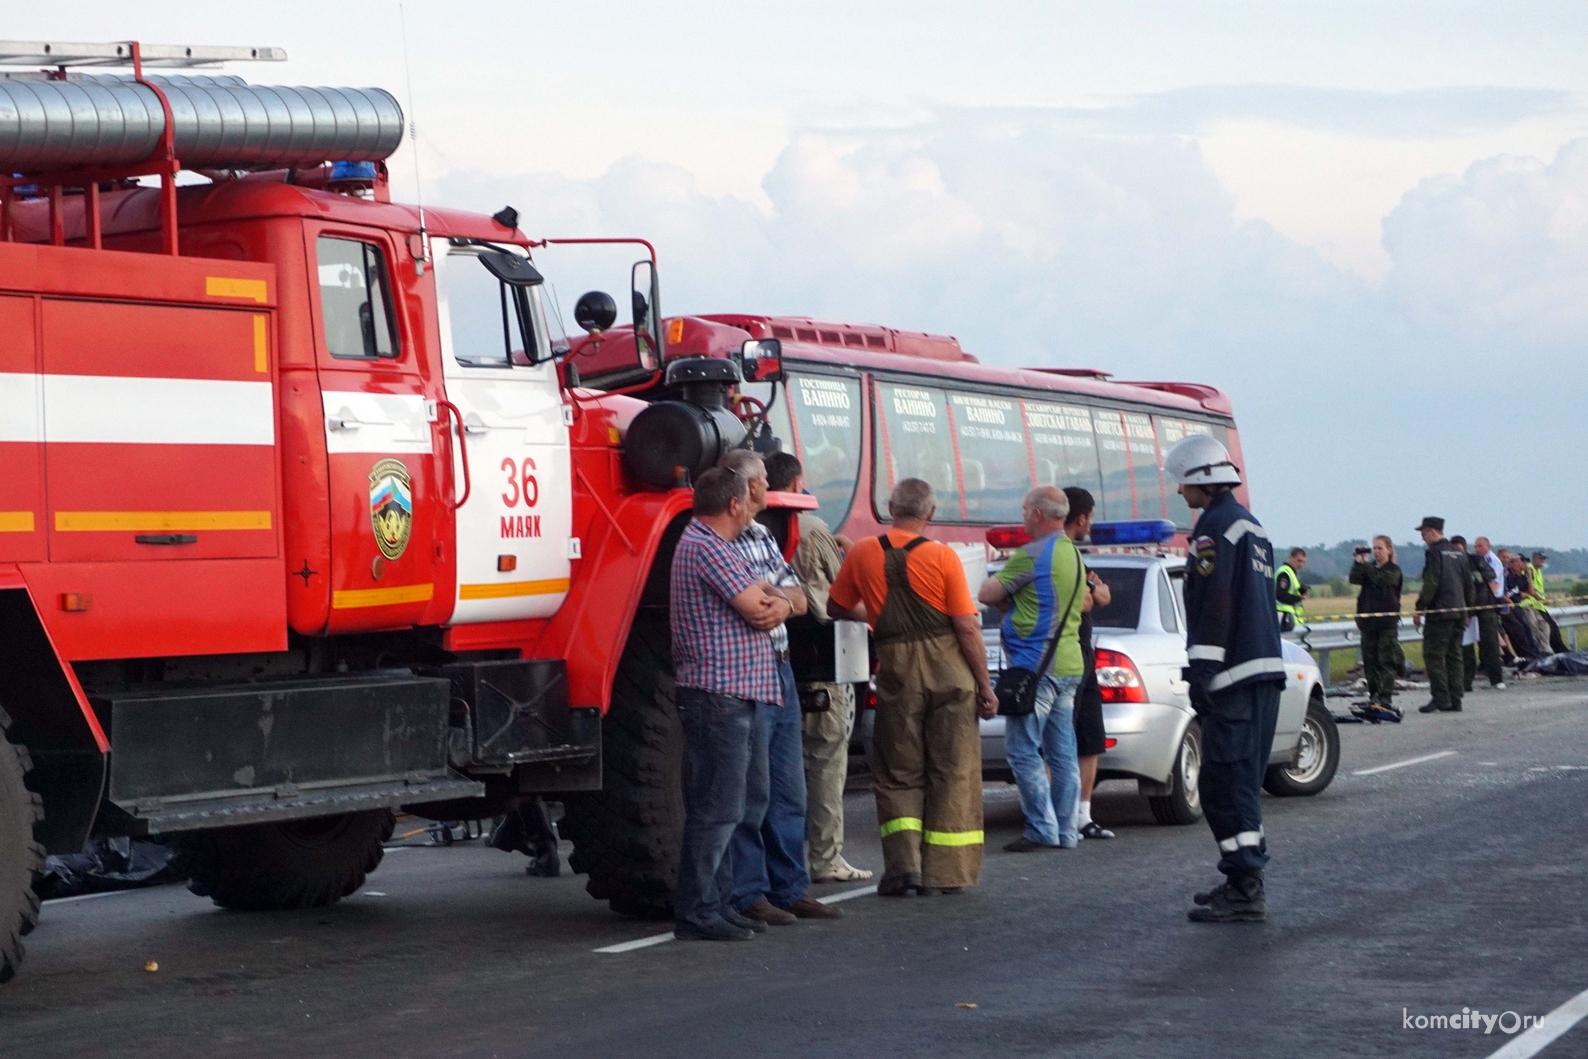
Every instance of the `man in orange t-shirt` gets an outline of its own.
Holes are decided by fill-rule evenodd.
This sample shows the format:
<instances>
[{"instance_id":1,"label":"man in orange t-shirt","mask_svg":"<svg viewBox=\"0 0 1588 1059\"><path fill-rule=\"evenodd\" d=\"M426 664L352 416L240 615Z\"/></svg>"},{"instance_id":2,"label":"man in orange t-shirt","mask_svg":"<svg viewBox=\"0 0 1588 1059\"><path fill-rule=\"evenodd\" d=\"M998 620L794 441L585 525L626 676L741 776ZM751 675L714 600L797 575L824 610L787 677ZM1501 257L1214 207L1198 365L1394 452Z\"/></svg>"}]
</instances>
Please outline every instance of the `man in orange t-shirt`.
<instances>
[{"instance_id":1,"label":"man in orange t-shirt","mask_svg":"<svg viewBox=\"0 0 1588 1059\"><path fill-rule=\"evenodd\" d=\"M877 651L877 701L872 764L885 867L877 892L884 896L953 892L978 882L983 850L981 753L977 714L990 719L996 712L978 614L958 556L949 546L921 537L937 506L931 484L913 477L897 483L888 503L893 528L881 537L859 541L850 550L829 592L829 616L870 622Z\"/></svg>"}]
</instances>

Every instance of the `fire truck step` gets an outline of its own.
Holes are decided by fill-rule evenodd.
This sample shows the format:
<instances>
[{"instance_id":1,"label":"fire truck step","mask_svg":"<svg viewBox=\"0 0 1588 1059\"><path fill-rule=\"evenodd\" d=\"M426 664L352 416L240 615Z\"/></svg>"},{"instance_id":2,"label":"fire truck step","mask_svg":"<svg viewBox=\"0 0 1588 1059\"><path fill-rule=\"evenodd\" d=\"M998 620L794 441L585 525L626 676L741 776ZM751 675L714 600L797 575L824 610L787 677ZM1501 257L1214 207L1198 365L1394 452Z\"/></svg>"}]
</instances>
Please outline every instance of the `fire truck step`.
<instances>
[{"instance_id":1,"label":"fire truck step","mask_svg":"<svg viewBox=\"0 0 1588 1059\"><path fill-rule=\"evenodd\" d=\"M395 808L437 801L483 797L485 785L456 775L442 779L412 784L401 781L343 786L306 791L284 798L269 796L226 797L148 805L126 815L136 833L151 834L237 826L384 808Z\"/></svg>"}]
</instances>

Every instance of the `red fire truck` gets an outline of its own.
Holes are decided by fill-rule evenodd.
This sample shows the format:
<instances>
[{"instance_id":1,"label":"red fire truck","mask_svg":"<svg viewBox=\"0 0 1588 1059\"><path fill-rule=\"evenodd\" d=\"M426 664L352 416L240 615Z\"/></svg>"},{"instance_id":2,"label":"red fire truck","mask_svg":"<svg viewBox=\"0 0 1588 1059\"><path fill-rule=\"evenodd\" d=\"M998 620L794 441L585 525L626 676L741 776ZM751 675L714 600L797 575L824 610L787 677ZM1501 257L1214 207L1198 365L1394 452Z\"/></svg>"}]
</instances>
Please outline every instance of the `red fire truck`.
<instances>
[{"instance_id":1,"label":"red fire truck","mask_svg":"<svg viewBox=\"0 0 1588 1059\"><path fill-rule=\"evenodd\" d=\"M605 358L611 389L621 375L651 400L582 388L566 348L554 348L532 247L511 208L490 217L390 202L384 164L404 133L399 105L381 89L260 88L223 74L150 75L144 67L283 58L277 50L0 43L0 62L47 69L0 79L0 173L0 259L0 977L12 977L40 907L29 886L45 852L77 852L92 836L176 835L192 855L192 889L231 909L328 904L353 891L378 863L397 808L439 819L490 817L530 794L562 798L593 891L624 913L665 914L676 860L681 744L664 683L668 557L691 503L687 482L747 436L728 402L741 370L776 379L776 358L663 358L654 252L633 266L624 364ZM595 345L617 315L612 297L592 291L574 311ZM634 474L636 445L662 474ZM807 498L783 496L775 507L813 506ZM81 69L127 65L130 76Z\"/></svg>"}]
</instances>

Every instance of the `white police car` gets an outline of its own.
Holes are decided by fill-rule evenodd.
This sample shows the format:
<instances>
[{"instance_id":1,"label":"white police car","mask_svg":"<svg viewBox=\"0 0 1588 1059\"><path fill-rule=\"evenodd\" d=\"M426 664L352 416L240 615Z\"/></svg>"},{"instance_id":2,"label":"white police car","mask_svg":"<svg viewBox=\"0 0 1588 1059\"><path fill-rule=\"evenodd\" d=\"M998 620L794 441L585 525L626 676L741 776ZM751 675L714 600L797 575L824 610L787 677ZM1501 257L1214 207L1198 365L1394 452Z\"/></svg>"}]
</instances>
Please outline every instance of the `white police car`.
<instances>
[{"instance_id":1,"label":"white police car","mask_svg":"<svg viewBox=\"0 0 1588 1059\"><path fill-rule=\"evenodd\" d=\"M1161 549L1176 531L1168 521L1094 523L1089 545L1082 545L1087 566L1110 586L1111 604L1092 610L1098 681L1102 697L1107 749L1099 763L1098 780L1134 779L1160 824L1188 824L1201 817L1198 783L1201 760L1201 728L1191 707L1182 668L1187 664L1183 599L1184 559ZM1326 708L1318 668L1308 653L1288 641L1283 643L1287 683L1284 689L1265 789L1277 796L1314 795L1330 785L1338 766L1340 743L1334 721ZM1004 747L1004 719L980 721L984 774L1010 778ZM983 627L989 667L996 674L1005 664L999 641L1000 613L984 610ZM988 539L994 548L1017 546L1025 534L1016 526L989 530Z\"/></svg>"}]
</instances>

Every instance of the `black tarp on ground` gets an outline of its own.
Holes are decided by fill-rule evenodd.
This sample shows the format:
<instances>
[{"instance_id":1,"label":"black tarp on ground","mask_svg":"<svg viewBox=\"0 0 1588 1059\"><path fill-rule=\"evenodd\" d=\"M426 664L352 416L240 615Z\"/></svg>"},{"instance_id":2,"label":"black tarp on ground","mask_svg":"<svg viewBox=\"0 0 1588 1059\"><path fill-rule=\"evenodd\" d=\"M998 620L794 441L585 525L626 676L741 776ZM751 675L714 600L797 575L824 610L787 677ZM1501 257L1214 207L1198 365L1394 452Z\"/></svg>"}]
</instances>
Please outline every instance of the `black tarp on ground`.
<instances>
[{"instance_id":1,"label":"black tarp on ground","mask_svg":"<svg viewBox=\"0 0 1588 1059\"><path fill-rule=\"evenodd\" d=\"M92 840L82 853L48 857L43 872L35 882L34 889L43 900L174 882L186 877L187 869L178 847L155 840L119 837Z\"/></svg>"}]
</instances>

